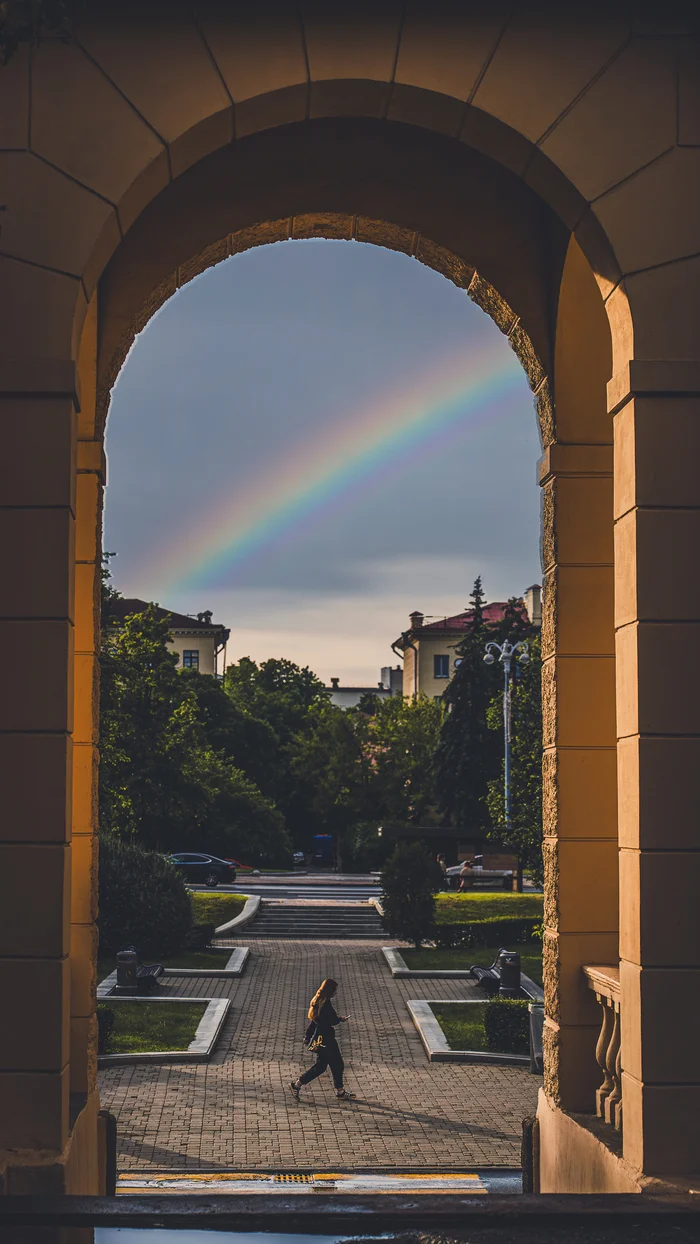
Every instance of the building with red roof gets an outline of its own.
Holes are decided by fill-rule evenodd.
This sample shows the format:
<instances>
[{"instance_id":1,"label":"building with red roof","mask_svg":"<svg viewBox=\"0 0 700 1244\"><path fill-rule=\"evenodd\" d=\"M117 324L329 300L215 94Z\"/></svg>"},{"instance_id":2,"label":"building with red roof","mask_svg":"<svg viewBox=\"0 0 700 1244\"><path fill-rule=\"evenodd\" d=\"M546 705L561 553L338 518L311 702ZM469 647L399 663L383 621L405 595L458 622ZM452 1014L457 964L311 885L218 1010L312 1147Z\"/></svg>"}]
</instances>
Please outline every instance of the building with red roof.
<instances>
[{"instance_id":1,"label":"building with red roof","mask_svg":"<svg viewBox=\"0 0 700 1244\"><path fill-rule=\"evenodd\" d=\"M409 697L424 694L437 699L441 698L456 669L456 650L466 631L474 610L465 610L453 616L434 618L414 610L409 616L409 626L392 645L392 649L403 659L403 695ZM526 589L520 602L524 614L533 626L541 627L541 586L536 584ZM483 605L483 617L488 624L502 621L508 602L498 601Z\"/></svg>"}]
</instances>

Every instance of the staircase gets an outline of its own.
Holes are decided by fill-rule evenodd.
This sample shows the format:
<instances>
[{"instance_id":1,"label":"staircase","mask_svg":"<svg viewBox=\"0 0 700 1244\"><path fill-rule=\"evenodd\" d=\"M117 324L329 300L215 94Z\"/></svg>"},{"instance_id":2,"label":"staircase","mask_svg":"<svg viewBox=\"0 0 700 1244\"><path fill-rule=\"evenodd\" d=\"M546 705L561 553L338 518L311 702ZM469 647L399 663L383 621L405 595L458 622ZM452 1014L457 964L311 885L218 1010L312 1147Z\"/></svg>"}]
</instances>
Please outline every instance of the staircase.
<instances>
[{"instance_id":1,"label":"staircase","mask_svg":"<svg viewBox=\"0 0 700 1244\"><path fill-rule=\"evenodd\" d=\"M286 905L263 900L259 915L245 929L246 940L251 937L312 939L317 940L346 939L382 939L386 937L382 922L375 908L371 906L342 906L337 904L305 906Z\"/></svg>"}]
</instances>

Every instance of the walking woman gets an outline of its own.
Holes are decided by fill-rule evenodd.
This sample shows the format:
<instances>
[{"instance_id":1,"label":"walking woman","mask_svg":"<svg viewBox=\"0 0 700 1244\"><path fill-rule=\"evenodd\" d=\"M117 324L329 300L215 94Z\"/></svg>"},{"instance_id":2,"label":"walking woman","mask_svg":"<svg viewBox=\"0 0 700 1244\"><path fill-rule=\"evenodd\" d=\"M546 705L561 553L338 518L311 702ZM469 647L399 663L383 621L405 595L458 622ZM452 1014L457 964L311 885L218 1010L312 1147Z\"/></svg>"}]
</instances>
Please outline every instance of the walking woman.
<instances>
[{"instance_id":1,"label":"walking woman","mask_svg":"<svg viewBox=\"0 0 700 1244\"><path fill-rule=\"evenodd\" d=\"M334 979L325 979L311 1001L308 1013L309 1024L304 1039L304 1044L316 1054L315 1064L289 1085L297 1101L300 1099L300 1089L324 1073L327 1068L331 1070L337 1098L342 1099L353 1099L357 1095L345 1089L343 1081L344 1071L344 1063L336 1038L335 1027L341 1023L347 1022L348 1016L338 1016L331 1002L339 986Z\"/></svg>"}]
</instances>

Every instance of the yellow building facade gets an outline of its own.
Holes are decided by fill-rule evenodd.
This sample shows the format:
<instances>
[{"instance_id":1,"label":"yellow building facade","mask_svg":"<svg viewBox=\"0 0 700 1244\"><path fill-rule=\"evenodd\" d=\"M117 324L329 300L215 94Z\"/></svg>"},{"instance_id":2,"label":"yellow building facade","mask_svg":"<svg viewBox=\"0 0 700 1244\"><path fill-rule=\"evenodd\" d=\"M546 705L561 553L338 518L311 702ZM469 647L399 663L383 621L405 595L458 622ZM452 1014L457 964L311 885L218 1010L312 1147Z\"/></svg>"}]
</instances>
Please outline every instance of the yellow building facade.
<instances>
[{"instance_id":1,"label":"yellow building facade","mask_svg":"<svg viewBox=\"0 0 700 1244\"><path fill-rule=\"evenodd\" d=\"M192 669L206 675L223 677L225 665L225 651L230 632L228 628L212 622L211 612L205 611L193 616L185 615L157 607L157 615L168 624L170 635L167 647L177 656L178 669ZM110 616L115 622L121 622L130 614L142 612L149 603L135 598L118 598L111 603Z\"/></svg>"},{"instance_id":2,"label":"yellow building facade","mask_svg":"<svg viewBox=\"0 0 700 1244\"><path fill-rule=\"evenodd\" d=\"M409 615L409 628L401 634L392 646L393 651L403 656L403 694L405 698L415 698L420 694L439 701L453 676L459 659L457 649L465 634L470 615L469 610L443 619L428 618L421 612L415 611ZM541 627L541 585L532 585L524 594L522 601L523 612L533 626ZM484 617L486 621L496 623L502 619L507 602L494 602L485 606Z\"/></svg>"},{"instance_id":3,"label":"yellow building facade","mask_svg":"<svg viewBox=\"0 0 700 1244\"><path fill-rule=\"evenodd\" d=\"M129 6L108 0L85 8L72 38L21 46L0 73L3 194L0 326L0 518L3 552L0 630L7 653L0 717L0 982L13 1014L0 1033L0 1169L8 1192L96 1192L104 1182L104 1135L98 1119L95 1024L99 606L104 425L112 387L136 334L174 291L209 266L259 243L323 236L392 247L429 265L467 292L504 331L522 363L537 403L541 433L545 759L545 1073L539 1108L538 1179L542 1191L643 1191L670 1179L688 1187L700 1154L700 1078L696 1037L700 995L698 760L700 745L700 610L695 563L700 509L700 105L695 21L655 4L639 20L616 6L453 6L418 0L411 5L235 4Z\"/></svg>"}]
</instances>

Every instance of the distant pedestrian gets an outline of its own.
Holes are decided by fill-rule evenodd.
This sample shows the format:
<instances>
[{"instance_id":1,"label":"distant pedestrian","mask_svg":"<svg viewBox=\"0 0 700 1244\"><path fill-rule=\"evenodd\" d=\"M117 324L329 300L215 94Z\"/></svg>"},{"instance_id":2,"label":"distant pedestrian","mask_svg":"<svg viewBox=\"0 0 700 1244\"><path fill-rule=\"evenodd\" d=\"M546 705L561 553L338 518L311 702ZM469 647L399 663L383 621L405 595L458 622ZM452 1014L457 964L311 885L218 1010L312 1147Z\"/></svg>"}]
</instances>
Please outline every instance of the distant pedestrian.
<instances>
[{"instance_id":1,"label":"distant pedestrian","mask_svg":"<svg viewBox=\"0 0 700 1244\"><path fill-rule=\"evenodd\" d=\"M468 890L472 890L474 886L474 874L472 862L466 859L462 865L460 872L460 884L457 892L462 892Z\"/></svg>"},{"instance_id":2,"label":"distant pedestrian","mask_svg":"<svg viewBox=\"0 0 700 1244\"><path fill-rule=\"evenodd\" d=\"M335 1026L348 1021L348 1016L338 1016L331 1002L338 989L337 981L327 977L323 982L311 1001L308 1013L309 1024L304 1037L304 1044L317 1055L315 1064L294 1081L290 1082L290 1088L298 1102L301 1087L313 1081L330 1068L332 1074L337 1098L342 1099L353 1099L357 1095L344 1088L344 1062L336 1039Z\"/></svg>"},{"instance_id":3,"label":"distant pedestrian","mask_svg":"<svg viewBox=\"0 0 700 1244\"><path fill-rule=\"evenodd\" d=\"M437 854L437 863L441 871L442 877L442 889L449 889L449 884L447 874L447 869L446 858L444 854Z\"/></svg>"}]
</instances>

